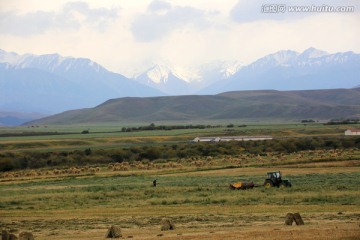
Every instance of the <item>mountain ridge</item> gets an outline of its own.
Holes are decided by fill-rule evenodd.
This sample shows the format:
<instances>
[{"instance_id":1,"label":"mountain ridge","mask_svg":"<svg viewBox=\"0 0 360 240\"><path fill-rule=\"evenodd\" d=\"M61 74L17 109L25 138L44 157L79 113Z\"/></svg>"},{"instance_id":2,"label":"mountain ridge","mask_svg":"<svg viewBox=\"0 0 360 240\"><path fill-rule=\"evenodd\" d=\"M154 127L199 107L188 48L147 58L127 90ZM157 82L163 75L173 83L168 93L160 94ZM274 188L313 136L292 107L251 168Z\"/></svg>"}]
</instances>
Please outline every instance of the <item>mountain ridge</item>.
<instances>
[{"instance_id":1,"label":"mountain ridge","mask_svg":"<svg viewBox=\"0 0 360 240\"><path fill-rule=\"evenodd\" d=\"M314 48L310 48L301 53L290 50L284 50L265 56L250 64L242 68L232 76L224 81L219 81L198 92L198 94L215 94L228 91L237 90L252 90L265 89L288 90L334 89L335 88L350 88L358 85L360 80L360 55L350 51L346 52L330 54Z\"/></svg>"},{"instance_id":2,"label":"mountain ridge","mask_svg":"<svg viewBox=\"0 0 360 240\"><path fill-rule=\"evenodd\" d=\"M109 100L93 108L84 109L69 111L32 122L31 124L79 124L113 122L133 122L180 121L193 121L216 120L227 119L231 120L252 119L279 119L288 120L312 118L317 119L343 118L356 116L360 116L360 88L354 89L342 89L299 91L278 91L274 90L252 91L238 91L228 92L216 95L198 95L151 97L145 98L129 97Z\"/></svg>"},{"instance_id":3,"label":"mountain ridge","mask_svg":"<svg viewBox=\"0 0 360 240\"><path fill-rule=\"evenodd\" d=\"M19 55L0 51L0 86L2 93L0 97L0 109L5 111L28 112L30 111L51 114L67 110L94 106L111 98L130 96L154 96L163 95L165 94L153 88L146 86L127 78L120 74L109 71L97 63L85 58L81 58L63 57L58 54L36 55L29 54Z\"/></svg>"}]
</instances>

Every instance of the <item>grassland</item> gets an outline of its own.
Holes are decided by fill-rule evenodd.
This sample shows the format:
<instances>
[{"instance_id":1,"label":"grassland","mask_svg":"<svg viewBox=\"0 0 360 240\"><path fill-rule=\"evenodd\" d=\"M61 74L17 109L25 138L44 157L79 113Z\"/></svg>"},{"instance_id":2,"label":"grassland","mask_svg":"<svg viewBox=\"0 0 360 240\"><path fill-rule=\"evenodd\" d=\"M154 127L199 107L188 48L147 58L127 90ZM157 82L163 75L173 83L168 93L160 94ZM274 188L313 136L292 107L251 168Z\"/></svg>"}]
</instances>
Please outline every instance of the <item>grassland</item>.
<instances>
[{"instance_id":1,"label":"grassland","mask_svg":"<svg viewBox=\"0 0 360 240\"><path fill-rule=\"evenodd\" d=\"M104 239L107 228L111 225L121 225L124 238L145 239L352 239L360 239L360 150L356 148L297 152L282 154L273 153L262 156L250 156L246 155L209 157L198 159L185 158L172 160L179 165L171 165L165 159L152 162L145 161L138 165L131 165L125 170L115 171L107 165L98 165L99 171L89 172L51 174L49 169L37 169L38 175L26 174L35 171L30 169L13 171L12 176L3 174L0 180L0 228L21 231L32 231L37 239L43 240L48 239L60 240L71 239ZM129 133L115 132L104 133L106 129L90 130L90 134L80 134L81 127L73 127L70 132L80 132L76 134L42 136L4 137L0 139L1 151L50 151L69 148L80 149L84 146L104 148L106 146L113 148L139 144L155 144L162 145L171 142L187 141L198 135L218 135L229 134L254 135L266 134L282 137L322 136L340 137L348 126L339 126L280 124L215 129L136 132ZM259 187L249 190L229 190L229 184L236 181L250 180L260 185L264 182L266 171L281 170L284 176L292 182L293 187L284 189ZM305 222L304 226L284 226L285 216L288 212L300 212ZM174 231L164 232L160 231L160 222L163 217L171 218L177 227ZM7 129L8 132L21 132L25 129ZM32 146L20 145L25 143L32 144L44 143L44 145ZM156 188L152 186L153 179L157 179L158 184ZM48 127L46 131L61 131ZM87 142L83 146L75 141Z\"/></svg>"}]
</instances>

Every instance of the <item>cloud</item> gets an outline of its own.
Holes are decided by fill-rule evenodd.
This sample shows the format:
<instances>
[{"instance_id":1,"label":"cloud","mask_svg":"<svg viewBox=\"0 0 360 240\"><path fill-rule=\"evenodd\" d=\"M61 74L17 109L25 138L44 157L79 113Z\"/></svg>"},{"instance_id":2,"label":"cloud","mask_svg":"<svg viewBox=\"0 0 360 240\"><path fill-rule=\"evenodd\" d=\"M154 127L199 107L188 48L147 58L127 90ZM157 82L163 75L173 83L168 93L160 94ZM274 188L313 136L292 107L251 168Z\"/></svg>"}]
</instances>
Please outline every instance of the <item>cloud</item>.
<instances>
[{"instance_id":1,"label":"cloud","mask_svg":"<svg viewBox=\"0 0 360 240\"><path fill-rule=\"evenodd\" d=\"M153 1L149 4L148 9L150 11L157 12L155 11L168 10L172 8L172 7L170 3L158 0L155 0Z\"/></svg>"},{"instance_id":2,"label":"cloud","mask_svg":"<svg viewBox=\"0 0 360 240\"><path fill-rule=\"evenodd\" d=\"M108 9L104 8L90 8L88 4L84 2L69 2L63 7L60 12L56 12L36 11L23 14L19 14L16 12L0 12L0 34L7 34L19 36L25 36L36 35L44 33L48 30L56 29L57 30L78 30L83 25L91 27L96 30L102 32L106 30L112 22L116 20L119 16L118 15L119 9L115 8Z\"/></svg>"},{"instance_id":3,"label":"cloud","mask_svg":"<svg viewBox=\"0 0 360 240\"><path fill-rule=\"evenodd\" d=\"M80 14L84 18L83 23L88 24L93 27L100 31L105 31L112 21L116 20L119 16L118 14L119 10L118 8L113 8L109 9L103 8L90 8L88 4L84 2L71 2L66 4L64 8L63 13L68 15L72 15L73 12Z\"/></svg>"},{"instance_id":4,"label":"cloud","mask_svg":"<svg viewBox=\"0 0 360 240\"><path fill-rule=\"evenodd\" d=\"M146 13L141 14L136 17L131 26L131 30L134 36L137 41L148 42L160 39L164 37L173 31L184 28L188 26L196 27L199 30L204 29L210 26L212 24L206 19L207 15L206 12L196 8L191 7L173 6L169 3L155 0L156 1L151 2Z\"/></svg>"},{"instance_id":5,"label":"cloud","mask_svg":"<svg viewBox=\"0 0 360 240\"><path fill-rule=\"evenodd\" d=\"M17 15L13 12L0 13L0 32L9 34L14 35L20 35L24 36L43 33L45 30L49 28L49 23L53 21L53 15L48 12L39 11L35 12L29 13L22 15Z\"/></svg>"}]
</instances>

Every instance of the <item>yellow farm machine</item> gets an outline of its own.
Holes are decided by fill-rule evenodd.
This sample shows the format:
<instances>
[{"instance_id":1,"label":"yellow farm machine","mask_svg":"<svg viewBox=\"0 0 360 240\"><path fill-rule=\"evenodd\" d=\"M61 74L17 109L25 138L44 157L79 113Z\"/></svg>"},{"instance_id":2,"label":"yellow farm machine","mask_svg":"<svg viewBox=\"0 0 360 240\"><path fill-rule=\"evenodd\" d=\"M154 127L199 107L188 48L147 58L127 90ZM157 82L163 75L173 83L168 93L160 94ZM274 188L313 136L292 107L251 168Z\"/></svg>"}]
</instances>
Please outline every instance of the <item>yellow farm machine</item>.
<instances>
[{"instance_id":1,"label":"yellow farm machine","mask_svg":"<svg viewBox=\"0 0 360 240\"><path fill-rule=\"evenodd\" d=\"M291 182L288 180L282 179L282 176L280 171L275 171L277 172L269 172L267 173L267 177L263 185L265 188L276 187L283 188L292 186ZM233 190L237 190L241 189L242 190L251 189L255 187L259 187L260 185L255 184L251 181L238 181L240 182L231 183L229 187Z\"/></svg>"}]
</instances>

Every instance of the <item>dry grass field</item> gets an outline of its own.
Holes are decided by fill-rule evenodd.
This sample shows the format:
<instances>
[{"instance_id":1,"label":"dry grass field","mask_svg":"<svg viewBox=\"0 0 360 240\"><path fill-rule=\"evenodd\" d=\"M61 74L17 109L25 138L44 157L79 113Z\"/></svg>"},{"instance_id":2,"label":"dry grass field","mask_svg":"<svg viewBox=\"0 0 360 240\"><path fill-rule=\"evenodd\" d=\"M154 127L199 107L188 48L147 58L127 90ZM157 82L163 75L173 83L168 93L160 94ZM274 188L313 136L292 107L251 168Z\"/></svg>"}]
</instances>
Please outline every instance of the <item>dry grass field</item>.
<instances>
[{"instance_id":1,"label":"dry grass field","mask_svg":"<svg viewBox=\"0 0 360 240\"><path fill-rule=\"evenodd\" d=\"M183 159L177 166L166 163L157 163L162 167L144 168L145 163L141 166L131 166L127 169L115 170L110 166L100 166L92 172L77 172L73 169L55 174L47 169L37 170L36 175L18 171L1 175L0 184L0 228L10 230L17 233L21 231L31 231L38 240L52 239L56 240L75 239L104 239L108 228L112 225L119 225L122 230L123 238L142 239L320 239L360 239L360 150L342 152L344 156L352 155L352 160L343 160L339 158L319 163L314 163L310 161L299 164L292 164L293 155L283 155L284 165L262 166L272 160L271 156L262 158L259 166L253 163L236 165L241 159L232 158L216 159L205 159L201 161L213 163L196 166L192 160ZM266 171L281 170L285 177L292 181L293 187L285 189L274 188L270 189L259 187L249 190L229 190L229 183L241 180L251 180L260 185L264 182ZM287 227L284 223L286 214L300 212L306 225L300 226L294 225ZM170 218L176 226L174 231L160 231L162 218ZM152 186L152 179L157 179L158 183L156 188Z\"/></svg>"},{"instance_id":2,"label":"dry grass field","mask_svg":"<svg viewBox=\"0 0 360 240\"><path fill-rule=\"evenodd\" d=\"M284 239L330 239L351 240L360 239L360 150L355 147L326 146L327 141L331 144L338 143L331 139L340 139L347 126L337 126L290 124L256 125L245 127L163 131L137 132L117 132L115 125L108 133L106 128L90 128L90 134L79 134L84 127L66 128L38 128L35 133L26 128L7 129L0 131L0 153L3 159L0 164L12 163L14 159L20 159L22 163L42 161L43 166L30 165L0 172L0 230L8 230L17 234L23 231L32 231L36 240L103 239L110 226L117 225L121 227L123 239ZM218 151L212 156L171 157L151 160L147 159L119 161L110 154L119 154L121 148L132 147L136 150L146 149L137 146L153 146L172 152L171 146L181 153L182 148L188 152L201 149L232 151L237 154L223 155ZM272 135L284 140L277 141L278 145L259 144L255 152L247 152L233 144L231 149L226 145L194 145L187 142L197 136L210 136L215 135ZM293 187L284 189L278 188L266 189L262 187L267 171L278 171L283 172L283 178L291 180ZM297 151L275 151L286 145L288 136L293 144L307 144L301 138L318 138L318 143L329 148ZM259 186L249 190L229 190L229 184L239 181L252 181ZM301 213L305 225L284 225L287 213ZM175 230L161 231L161 223L164 218L170 219L175 225ZM64 133L57 135L39 135L40 131ZM83 151L91 147L94 152L88 157L84 156ZM151 186L155 178L158 183L156 187ZM356 140L343 143L355 144ZM80 157L84 157L82 162L76 161ZM40 159L51 154L49 159ZM107 161L102 153L107 153Z\"/></svg>"}]
</instances>

